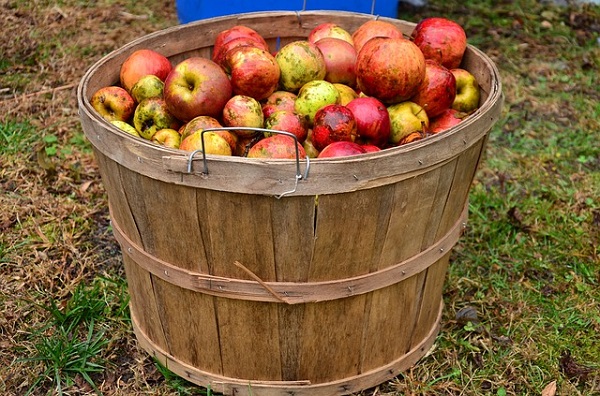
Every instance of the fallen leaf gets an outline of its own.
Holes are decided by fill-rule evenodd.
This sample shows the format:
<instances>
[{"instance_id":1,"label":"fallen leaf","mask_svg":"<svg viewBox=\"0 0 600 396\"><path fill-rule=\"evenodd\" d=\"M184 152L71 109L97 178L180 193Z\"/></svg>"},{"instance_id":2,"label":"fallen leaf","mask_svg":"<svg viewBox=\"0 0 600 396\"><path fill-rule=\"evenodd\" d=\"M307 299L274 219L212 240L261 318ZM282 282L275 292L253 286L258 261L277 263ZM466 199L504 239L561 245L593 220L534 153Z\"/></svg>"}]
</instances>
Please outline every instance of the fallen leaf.
<instances>
[{"instance_id":1,"label":"fallen leaf","mask_svg":"<svg viewBox=\"0 0 600 396\"><path fill-rule=\"evenodd\" d=\"M477 310L475 307L470 306L466 306L457 311L455 317L458 323L463 324L470 322L477 323L479 322Z\"/></svg>"},{"instance_id":2,"label":"fallen leaf","mask_svg":"<svg viewBox=\"0 0 600 396\"><path fill-rule=\"evenodd\" d=\"M575 361L575 359L571 355L570 351L566 350L561 354L559 365L562 372L571 380L579 380L583 382L587 381L588 377L594 370L594 369L583 365Z\"/></svg>"},{"instance_id":3,"label":"fallen leaf","mask_svg":"<svg viewBox=\"0 0 600 396\"><path fill-rule=\"evenodd\" d=\"M542 390L541 396L555 396L557 388L556 380L551 382Z\"/></svg>"}]
</instances>

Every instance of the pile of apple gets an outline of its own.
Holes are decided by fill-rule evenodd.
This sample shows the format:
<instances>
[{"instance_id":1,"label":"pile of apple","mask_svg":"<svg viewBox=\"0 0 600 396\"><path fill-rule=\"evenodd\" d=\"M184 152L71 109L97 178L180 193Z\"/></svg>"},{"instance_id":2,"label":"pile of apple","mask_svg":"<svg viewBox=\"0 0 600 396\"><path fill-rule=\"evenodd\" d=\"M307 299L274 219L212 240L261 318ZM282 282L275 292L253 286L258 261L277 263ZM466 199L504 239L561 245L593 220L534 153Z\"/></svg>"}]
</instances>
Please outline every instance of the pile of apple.
<instances>
[{"instance_id":1,"label":"pile of apple","mask_svg":"<svg viewBox=\"0 0 600 396\"><path fill-rule=\"evenodd\" d=\"M460 24L442 17L421 19L408 39L395 24L379 20L370 20L351 33L336 24L324 23L314 28L306 39L289 42L273 53L262 36L250 27L239 25L220 32L215 39L211 59L192 55L174 66L164 55L149 49L136 50L126 59L120 68L120 84L99 89L91 98L91 104L101 116L126 132L161 145L188 151L202 150L207 154L246 156L252 158L295 158L297 149L301 157L317 158L354 155L376 151L409 143L441 132L460 122L478 108L480 99L479 85L475 77L460 65L468 42Z\"/></svg>"}]
</instances>

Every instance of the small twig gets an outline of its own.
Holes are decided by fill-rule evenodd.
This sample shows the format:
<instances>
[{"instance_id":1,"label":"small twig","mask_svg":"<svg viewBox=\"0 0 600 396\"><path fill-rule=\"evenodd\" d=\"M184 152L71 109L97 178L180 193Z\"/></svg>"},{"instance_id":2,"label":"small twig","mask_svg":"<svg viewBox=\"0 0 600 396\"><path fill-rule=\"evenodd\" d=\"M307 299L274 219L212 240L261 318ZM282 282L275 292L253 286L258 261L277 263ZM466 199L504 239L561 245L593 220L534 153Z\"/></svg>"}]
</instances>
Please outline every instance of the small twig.
<instances>
[{"instance_id":1,"label":"small twig","mask_svg":"<svg viewBox=\"0 0 600 396\"><path fill-rule=\"evenodd\" d=\"M285 303L289 303L286 299L277 294L278 293L274 290L267 284L263 281L255 274L249 269L242 264L242 263L238 261L234 261L234 263L237 267L242 269L243 270L262 286L271 294L278 300Z\"/></svg>"},{"instance_id":2,"label":"small twig","mask_svg":"<svg viewBox=\"0 0 600 396\"><path fill-rule=\"evenodd\" d=\"M59 91L70 89L76 87L79 83L73 83L65 85L55 88L47 89L31 93L18 96L15 95L11 98L0 101L0 104L16 100L25 99L36 96L43 95L49 93L53 94Z\"/></svg>"}]
</instances>

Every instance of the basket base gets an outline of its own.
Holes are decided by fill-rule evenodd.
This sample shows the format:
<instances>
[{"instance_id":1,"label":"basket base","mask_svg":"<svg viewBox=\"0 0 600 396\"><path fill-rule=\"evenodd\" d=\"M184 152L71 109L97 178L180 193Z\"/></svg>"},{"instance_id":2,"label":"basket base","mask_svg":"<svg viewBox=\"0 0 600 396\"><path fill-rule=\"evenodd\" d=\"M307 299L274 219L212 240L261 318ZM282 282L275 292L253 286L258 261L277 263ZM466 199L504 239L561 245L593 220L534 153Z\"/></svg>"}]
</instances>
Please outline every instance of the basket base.
<instances>
[{"instance_id":1,"label":"basket base","mask_svg":"<svg viewBox=\"0 0 600 396\"><path fill-rule=\"evenodd\" d=\"M164 366L177 375L199 386L208 387L213 391L226 395L295 396L345 395L371 388L395 377L412 366L430 350L439 332L443 308L443 302L441 302L436 320L426 337L411 350L404 355L388 364L373 370L351 377L324 383L312 384L310 380L300 381L268 381L231 378L202 371L179 360L165 351L153 342L141 328L137 318L131 309L131 317L134 331L139 345Z\"/></svg>"}]
</instances>

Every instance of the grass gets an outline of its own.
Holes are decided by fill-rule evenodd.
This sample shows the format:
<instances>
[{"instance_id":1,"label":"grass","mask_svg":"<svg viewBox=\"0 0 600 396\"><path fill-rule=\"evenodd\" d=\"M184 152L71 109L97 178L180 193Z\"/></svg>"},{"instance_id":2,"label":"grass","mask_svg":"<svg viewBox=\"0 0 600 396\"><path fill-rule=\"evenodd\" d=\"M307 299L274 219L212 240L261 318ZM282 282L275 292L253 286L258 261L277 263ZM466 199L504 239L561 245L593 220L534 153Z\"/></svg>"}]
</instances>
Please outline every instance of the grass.
<instances>
[{"instance_id":1,"label":"grass","mask_svg":"<svg viewBox=\"0 0 600 396\"><path fill-rule=\"evenodd\" d=\"M433 349L417 365L379 387L363 391L363 395L541 395L600 395L600 260L598 250L600 235L600 78L600 7L572 4L562 7L531 0L507 2L480 1L448 2L429 0L428 7L417 9L402 6L399 17L416 22L425 16L443 15L459 21L466 28L470 43L485 51L500 69L505 97L502 117L491 131L486 156L471 188L469 226L454 250L444 290L445 307L442 328ZM127 308L128 297L119 249L111 233L106 197L89 143L84 139L78 119L75 87L88 67L103 55L143 35L177 23L173 2L103 0L93 4L75 0L1 3L0 82L0 288L0 393L7 395L93 394L116 395L211 395L213 391L190 384L159 365L136 345Z\"/></svg>"}]
</instances>

